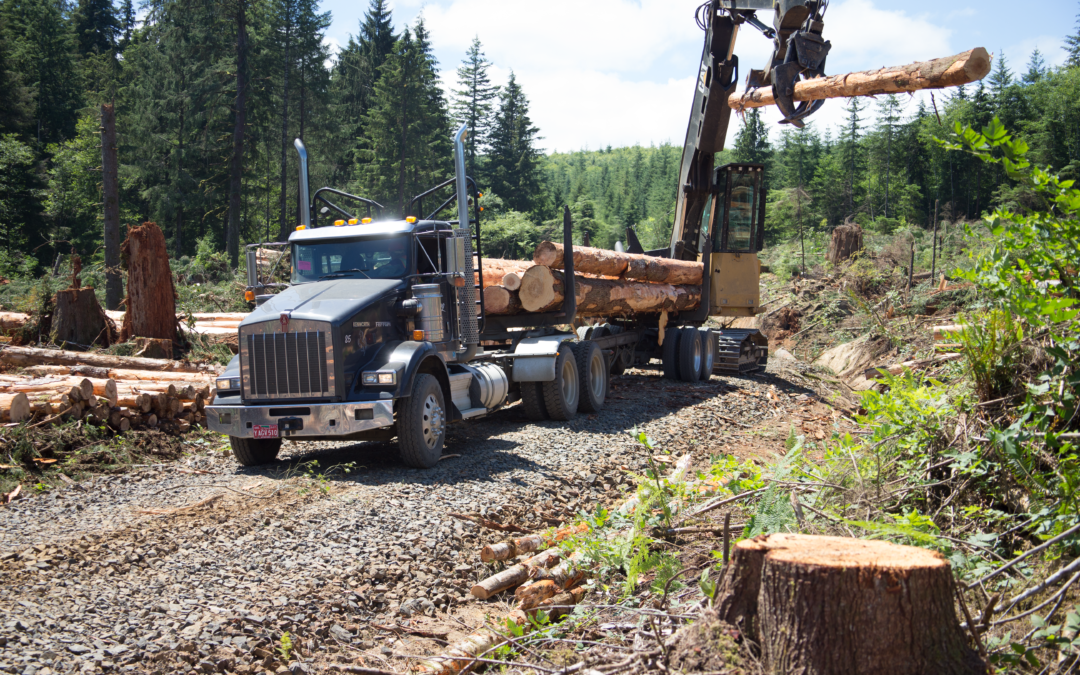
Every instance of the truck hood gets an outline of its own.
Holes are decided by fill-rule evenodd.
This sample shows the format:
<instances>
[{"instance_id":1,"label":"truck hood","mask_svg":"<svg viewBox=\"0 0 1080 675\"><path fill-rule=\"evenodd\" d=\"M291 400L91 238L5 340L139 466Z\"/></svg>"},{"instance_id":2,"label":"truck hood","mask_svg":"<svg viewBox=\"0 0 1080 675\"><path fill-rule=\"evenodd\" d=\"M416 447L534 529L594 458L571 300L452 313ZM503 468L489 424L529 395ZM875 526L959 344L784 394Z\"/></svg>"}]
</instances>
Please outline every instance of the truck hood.
<instances>
[{"instance_id":1,"label":"truck hood","mask_svg":"<svg viewBox=\"0 0 1080 675\"><path fill-rule=\"evenodd\" d=\"M301 320L326 321L336 325L346 321L364 307L397 290L405 289L405 281L393 279L337 279L291 286L255 309L240 325L245 325L278 319L282 313L288 313L291 319Z\"/></svg>"}]
</instances>

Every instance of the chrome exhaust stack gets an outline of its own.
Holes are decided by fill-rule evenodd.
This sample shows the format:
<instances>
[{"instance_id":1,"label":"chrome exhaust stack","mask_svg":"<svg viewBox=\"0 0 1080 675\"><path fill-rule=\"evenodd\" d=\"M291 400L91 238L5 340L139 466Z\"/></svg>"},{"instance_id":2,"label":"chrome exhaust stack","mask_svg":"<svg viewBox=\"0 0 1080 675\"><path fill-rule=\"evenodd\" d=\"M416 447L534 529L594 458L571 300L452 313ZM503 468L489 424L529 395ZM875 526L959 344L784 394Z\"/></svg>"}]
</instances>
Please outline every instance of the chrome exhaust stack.
<instances>
[{"instance_id":1,"label":"chrome exhaust stack","mask_svg":"<svg viewBox=\"0 0 1080 675\"><path fill-rule=\"evenodd\" d=\"M454 135L454 157L459 229L469 230L468 202L465 158L464 139L468 133L467 125L463 124Z\"/></svg>"},{"instance_id":2,"label":"chrome exhaust stack","mask_svg":"<svg viewBox=\"0 0 1080 675\"><path fill-rule=\"evenodd\" d=\"M299 172L300 184L298 199L300 203L300 208L301 224L307 228L311 228L310 207L310 199L308 179L308 158L306 148L302 140L298 138L293 141L298 153L300 162Z\"/></svg>"}]
</instances>

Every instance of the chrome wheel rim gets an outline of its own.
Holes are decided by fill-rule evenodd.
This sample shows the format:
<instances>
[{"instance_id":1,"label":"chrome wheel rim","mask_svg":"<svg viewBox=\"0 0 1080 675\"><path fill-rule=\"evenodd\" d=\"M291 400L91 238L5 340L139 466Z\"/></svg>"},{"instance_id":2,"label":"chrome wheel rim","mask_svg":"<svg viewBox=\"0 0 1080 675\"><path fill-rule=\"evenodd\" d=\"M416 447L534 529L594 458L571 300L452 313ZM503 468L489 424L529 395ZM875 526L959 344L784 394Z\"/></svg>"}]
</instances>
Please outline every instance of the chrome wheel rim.
<instances>
[{"instance_id":1,"label":"chrome wheel rim","mask_svg":"<svg viewBox=\"0 0 1080 675\"><path fill-rule=\"evenodd\" d=\"M598 400L602 398L604 394L604 381L606 369L605 360L599 351L595 351L589 363L589 385L594 399Z\"/></svg>"},{"instance_id":2,"label":"chrome wheel rim","mask_svg":"<svg viewBox=\"0 0 1080 675\"><path fill-rule=\"evenodd\" d=\"M434 394L429 394L426 398L423 405L422 429L424 441L429 449L434 448L442 434L445 424L445 418L442 408Z\"/></svg>"},{"instance_id":3,"label":"chrome wheel rim","mask_svg":"<svg viewBox=\"0 0 1080 675\"><path fill-rule=\"evenodd\" d=\"M571 358L564 359L561 376L561 392L567 407L572 409L576 406L578 399L578 381L575 363Z\"/></svg>"}]
</instances>

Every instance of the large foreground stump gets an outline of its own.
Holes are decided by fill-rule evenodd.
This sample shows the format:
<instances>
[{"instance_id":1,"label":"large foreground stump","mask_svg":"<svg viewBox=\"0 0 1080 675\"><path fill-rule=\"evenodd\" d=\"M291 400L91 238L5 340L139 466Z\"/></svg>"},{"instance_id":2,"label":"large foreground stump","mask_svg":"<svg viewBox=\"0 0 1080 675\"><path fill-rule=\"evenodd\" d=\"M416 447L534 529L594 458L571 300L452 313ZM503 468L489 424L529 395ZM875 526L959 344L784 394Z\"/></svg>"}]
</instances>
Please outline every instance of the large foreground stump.
<instances>
[{"instance_id":1,"label":"large foreground stump","mask_svg":"<svg viewBox=\"0 0 1080 675\"><path fill-rule=\"evenodd\" d=\"M175 307L176 297L164 235L155 223L148 222L140 226L131 228L122 246L122 252L128 269L127 298L121 340L127 340L135 336L177 341L177 323Z\"/></svg>"},{"instance_id":2,"label":"large foreground stump","mask_svg":"<svg viewBox=\"0 0 1080 675\"><path fill-rule=\"evenodd\" d=\"M739 542L717 590L716 610L721 620L740 627L746 636L759 644L766 672L810 675L887 673L892 675L988 673L986 665L968 642L955 616L953 581L949 563L937 552L878 541L777 533Z\"/></svg>"}]
</instances>

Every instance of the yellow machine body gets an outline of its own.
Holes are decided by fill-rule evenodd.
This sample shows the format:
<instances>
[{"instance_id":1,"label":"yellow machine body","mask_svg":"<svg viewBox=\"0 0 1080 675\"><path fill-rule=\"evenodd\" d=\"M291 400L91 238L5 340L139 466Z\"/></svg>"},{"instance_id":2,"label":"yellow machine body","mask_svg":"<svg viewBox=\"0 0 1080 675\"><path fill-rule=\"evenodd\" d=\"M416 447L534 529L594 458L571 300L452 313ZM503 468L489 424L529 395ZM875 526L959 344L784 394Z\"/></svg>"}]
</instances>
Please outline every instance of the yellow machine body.
<instances>
[{"instance_id":1,"label":"yellow machine body","mask_svg":"<svg viewBox=\"0 0 1080 675\"><path fill-rule=\"evenodd\" d=\"M760 305L760 265L757 253L711 253L711 264L710 315L735 317L755 315Z\"/></svg>"}]
</instances>

